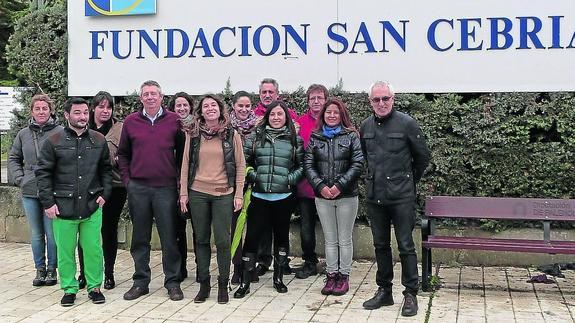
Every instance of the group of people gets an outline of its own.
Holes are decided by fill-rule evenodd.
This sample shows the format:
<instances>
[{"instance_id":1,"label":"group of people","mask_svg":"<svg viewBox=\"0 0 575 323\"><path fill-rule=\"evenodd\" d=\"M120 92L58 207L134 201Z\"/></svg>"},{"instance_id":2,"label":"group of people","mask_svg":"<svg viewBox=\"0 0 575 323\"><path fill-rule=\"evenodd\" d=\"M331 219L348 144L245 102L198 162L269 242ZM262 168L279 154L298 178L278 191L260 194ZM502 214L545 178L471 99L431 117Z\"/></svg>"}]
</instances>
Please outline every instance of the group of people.
<instances>
[{"instance_id":1,"label":"group of people","mask_svg":"<svg viewBox=\"0 0 575 323\"><path fill-rule=\"evenodd\" d=\"M151 274L149 265L152 223L156 224L161 244L164 285L171 300L181 300L184 296L179 284L188 276L186 265L187 257L186 218L191 219L196 266L196 279L200 288L193 302L202 303L210 296L211 235L213 231L218 266L217 301L223 305L229 301L228 289L232 265L231 284L240 284L233 296L240 299L250 293L250 285L268 270L273 258L273 287L279 294L289 291L282 278L292 270L288 264L290 216L298 209L301 216L301 246L304 263L295 273L301 280L318 273L315 234L315 221L320 220L325 241L326 277L321 293L325 295L343 295L348 292L353 254L352 233L358 210L358 181L364 176L367 190L366 203L373 236L377 266L376 282L379 288L373 297L363 304L367 310L394 304L392 291L393 270L391 250L391 223L398 243L404 288L403 316L417 314L418 270L412 233L415 223L416 186L431 158L423 134L414 119L394 109L394 93L390 83L375 82L368 91L373 114L362 122L359 131L354 127L346 103L330 97L325 85L313 84L306 90L307 109L300 117L279 98L279 86L275 80L266 78L259 85L260 104L255 105L249 92L241 91L234 95L230 110L217 95L203 95L196 106L188 94L180 92L172 96L168 107L162 107L163 93L156 81L145 81L140 88L141 110L128 115L123 122L114 119L114 98L106 92L100 92L89 102L80 98L69 98L64 107L65 127L57 124L51 102L46 95L33 96L30 124L18 133L9 156L9 170L14 183L22 188L23 204L32 234L32 247L36 269L33 286L56 285L58 267L63 295L61 306L73 306L78 289L85 287L94 304L106 302L100 287L115 288L113 272L117 248L117 225L126 197L133 229L130 251L134 262L133 286L123 295L125 300L136 299L148 293ZM81 272L77 280L75 256L79 244ZM246 224L245 241L241 242L244 220Z\"/></svg>"}]
</instances>

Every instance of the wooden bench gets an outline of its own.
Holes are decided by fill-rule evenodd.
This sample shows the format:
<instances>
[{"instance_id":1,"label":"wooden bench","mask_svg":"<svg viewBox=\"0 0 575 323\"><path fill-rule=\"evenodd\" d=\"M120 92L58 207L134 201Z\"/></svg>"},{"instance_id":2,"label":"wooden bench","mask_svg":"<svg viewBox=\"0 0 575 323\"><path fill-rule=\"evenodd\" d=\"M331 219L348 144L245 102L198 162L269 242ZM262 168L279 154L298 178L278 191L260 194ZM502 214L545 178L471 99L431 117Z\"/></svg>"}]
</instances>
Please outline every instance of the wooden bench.
<instances>
[{"instance_id":1,"label":"wooden bench","mask_svg":"<svg viewBox=\"0 0 575 323\"><path fill-rule=\"evenodd\" d=\"M457 197L445 196L431 196L426 199L425 212L421 225L422 239L422 289L428 291L432 272L432 248L462 249L521 252L557 254L575 254L575 241L551 240L551 223L562 221L575 221L575 200L526 198ZM499 239L476 237L441 236L436 234L434 220L443 218L460 219L485 219L523 221L543 221L543 232L542 239L537 240L517 239Z\"/></svg>"}]
</instances>

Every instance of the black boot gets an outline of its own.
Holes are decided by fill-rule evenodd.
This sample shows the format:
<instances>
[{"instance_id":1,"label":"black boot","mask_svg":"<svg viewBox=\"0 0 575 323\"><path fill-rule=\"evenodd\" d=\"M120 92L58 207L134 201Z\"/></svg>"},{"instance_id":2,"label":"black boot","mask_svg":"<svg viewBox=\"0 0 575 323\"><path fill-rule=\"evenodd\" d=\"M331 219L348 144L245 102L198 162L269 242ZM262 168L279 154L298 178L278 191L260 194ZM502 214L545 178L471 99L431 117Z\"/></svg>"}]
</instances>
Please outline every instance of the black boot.
<instances>
[{"instance_id":1,"label":"black boot","mask_svg":"<svg viewBox=\"0 0 575 323\"><path fill-rule=\"evenodd\" d=\"M234 294L234 298L242 298L250 292L250 284L252 280L252 275L255 271L255 254L251 253L247 253L243 258L242 256L243 269L240 286L239 287Z\"/></svg>"},{"instance_id":2,"label":"black boot","mask_svg":"<svg viewBox=\"0 0 575 323\"><path fill-rule=\"evenodd\" d=\"M382 306L389 306L394 304L393 296L391 290L392 289L387 289L383 287L379 287L378 290L371 299L368 300L363 303L363 306L365 309L372 310L380 308Z\"/></svg>"},{"instance_id":3,"label":"black boot","mask_svg":"<svg viewBox=\"0 0 575 323\"><path fill-rule=\"evenodd\" d=\"M238 285L241 281L241 277L243 272L241 264L234 264L233 269L233 274L231 280L231 284L234 285Z\"/></svg>"},{"instance_id":4,"label":"black boot","mask_svg":"<svg viewBox=\"0 0 575 323\"><path fill-rule=\"evenodd\" d=\"M273 285L278 293L286 293L288 290L287 286L283 282L284 267L287 263L287 249L283 248L279 248L278 253L275 258L274 263Z\"/></svg>"},{"instance_id":5,"label":"black boot","mask_svg":"<svg viewBox=\"0 0 575 323\"><path fill-rule=\"evenodd\" d=\"M218 277L218 293L217 300L219 304L227 304L229 301L228 286L229 280L227 277L221 278L223 277Z\"/></svg>"},{"instance_id":6,"label":"black boot","mask_svg":"<svg viewBox=\"0 0 575 323\"><path fill-rule=\"evenodd\" d=\"M200 289L194 299L194 303L203 303L209 297L211 288L210 282L210 278L208 275L208 278L203 281L200 282Z\"/></svg>"},{"instance_id":7,"label":"black boot","mask_svg":"<svg viewBox=\"0 0 575 323\"><path fill-rule=\"evenodd\" d=\"M416 315L418 311L418 304L416 296L408 293L406 293L404 297L404 301L401 312L401 315L407 317Z\"/></svg>"}]
</instances>

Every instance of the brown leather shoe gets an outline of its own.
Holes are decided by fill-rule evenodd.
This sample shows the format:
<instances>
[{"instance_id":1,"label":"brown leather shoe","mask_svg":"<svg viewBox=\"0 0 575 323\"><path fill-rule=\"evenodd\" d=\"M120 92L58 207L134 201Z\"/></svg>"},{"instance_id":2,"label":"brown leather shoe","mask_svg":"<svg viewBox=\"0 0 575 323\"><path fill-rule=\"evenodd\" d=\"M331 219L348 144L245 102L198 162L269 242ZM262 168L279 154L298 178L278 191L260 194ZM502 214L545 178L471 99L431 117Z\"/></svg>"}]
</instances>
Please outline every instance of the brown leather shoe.
<instances>
[{"instance_id":1,"label":"brown leather shoe","mask_svg":"<svg viewBox=\"0 0 575 323\"><path fill-rule=\"evenodd\" d=\"M131 289L126 292L123 297L126 300L134 300L140 297L149 293L149 289L146 287L147 288L136 286L132 286Z\"/></svg>"},{"instance_id":2,"label":"brown leather shoe","mask_svg":"<svg viewBox=\"0 0 575 323\"><path fill-rule=\"evenodd\" d=\"M168 293L170 300L175 301L179 301L183 299L184 297L183 293L180 287L178 286L174 286L176 287L172 287L168 288Z\"/></svg>"}]
</instances>

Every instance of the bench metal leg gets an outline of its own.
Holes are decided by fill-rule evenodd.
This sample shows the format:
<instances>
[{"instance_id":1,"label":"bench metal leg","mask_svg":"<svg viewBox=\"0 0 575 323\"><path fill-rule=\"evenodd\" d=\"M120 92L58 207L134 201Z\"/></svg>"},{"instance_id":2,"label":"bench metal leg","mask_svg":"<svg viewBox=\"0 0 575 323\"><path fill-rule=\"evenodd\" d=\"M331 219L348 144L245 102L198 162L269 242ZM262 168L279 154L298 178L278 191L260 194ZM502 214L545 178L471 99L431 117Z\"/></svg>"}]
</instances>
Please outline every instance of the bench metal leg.
<instances>
[{"instance_id":1,"label":"bench metal leg","mask_svg":"<svg viewBox=\"0 0 575 323\"><path fill-rule=\"evenodd\" d=\"M430 249L423 247L422 250L422 290L426 292L430 291L430 287L429 284L431 277L432 268L431 253L431 249Z\"/></svg>"}]
</instances>

